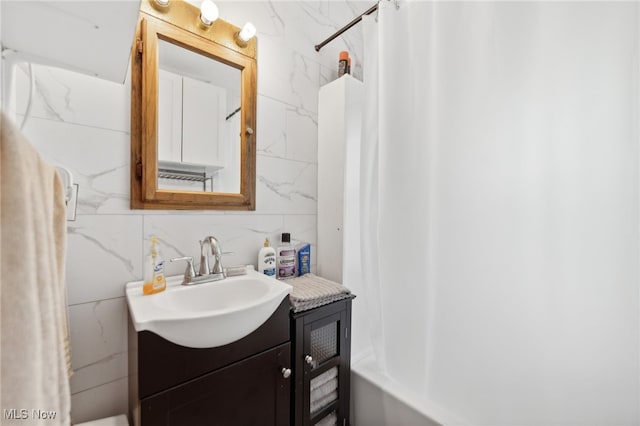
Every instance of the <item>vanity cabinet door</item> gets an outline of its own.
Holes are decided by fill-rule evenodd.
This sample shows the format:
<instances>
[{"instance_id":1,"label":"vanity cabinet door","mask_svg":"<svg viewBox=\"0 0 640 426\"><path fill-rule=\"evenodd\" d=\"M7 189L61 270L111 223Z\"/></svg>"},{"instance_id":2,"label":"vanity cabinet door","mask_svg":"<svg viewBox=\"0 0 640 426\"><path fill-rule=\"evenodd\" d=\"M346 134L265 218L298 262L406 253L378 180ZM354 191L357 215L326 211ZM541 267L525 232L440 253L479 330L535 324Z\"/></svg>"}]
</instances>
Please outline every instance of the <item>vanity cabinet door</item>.
<instances>
[{"instance_id":1,"label":"vanity cabinet door","mask_svg":"<svg viewBox=\"0 0 640 426\"><path fill-rule=\"evenodd\" d=\"M293 419L293 423L298 426L312 426L318 424L332 424L338 426L343 426L349 424L350 372L350 338L351 300L347 299L308 311L293 315L294 349L293 365L295 381Z\"/></svg>"},{"instance_id":2,"label":"vanity cabinet door","mask_svg":"<svg viewBox=\"0 0 640 426\"><path fill-rule=\"evenodd\" d=\"M185 426L204 425L227 426L286 426L290 424L290 387L291 379L288 374L283 374L283 369L290 368L290 343L287 343L207 374L144 399L141 402L141 424L153 426Z\"/></svg>"}]
</instances>

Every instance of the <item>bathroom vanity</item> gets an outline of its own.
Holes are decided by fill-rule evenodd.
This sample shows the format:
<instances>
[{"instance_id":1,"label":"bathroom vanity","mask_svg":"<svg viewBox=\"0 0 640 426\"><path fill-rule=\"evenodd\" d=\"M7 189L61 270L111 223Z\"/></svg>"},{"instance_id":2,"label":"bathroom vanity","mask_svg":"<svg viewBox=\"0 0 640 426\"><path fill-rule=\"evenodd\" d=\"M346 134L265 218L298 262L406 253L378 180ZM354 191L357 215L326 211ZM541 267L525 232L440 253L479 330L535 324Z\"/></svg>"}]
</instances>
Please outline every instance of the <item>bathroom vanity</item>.
<instances>
[{"instance_id":1,"label":"bathroom vanity","mask_svg":"<svg viewBox=\"0 0 640 426\"><path fill-rule=\"evenodd\" d=\"M134 425L152 426L197 425L203 424L222 425L289 425L290 417L291 371L290 366L289 303L287 297L264 324L244 338L226 345L212 348L190 348L172 343L150 331L136 332L131 326L129 335L130 355L130 404L133 409Z\"/></svg>"},{"instance_id":2,"label":"bathroom vanity","mask_svg":"<svg viewBox=\"0 0 640 426\"><path fill-rule=\"evenodd\" d=\"M246 275L230 277L215 282L191 285L181 285L182 276L168 277L166 291L148 296L142 295L142 281L128 283L125 287L129 308L129 393L132 421L135 426L215 425L244 426L329 425L344 426L349 425L351 297L298 313L292 313L288 296L292 286L249 269Z\"/></svg>"}]
</instances>

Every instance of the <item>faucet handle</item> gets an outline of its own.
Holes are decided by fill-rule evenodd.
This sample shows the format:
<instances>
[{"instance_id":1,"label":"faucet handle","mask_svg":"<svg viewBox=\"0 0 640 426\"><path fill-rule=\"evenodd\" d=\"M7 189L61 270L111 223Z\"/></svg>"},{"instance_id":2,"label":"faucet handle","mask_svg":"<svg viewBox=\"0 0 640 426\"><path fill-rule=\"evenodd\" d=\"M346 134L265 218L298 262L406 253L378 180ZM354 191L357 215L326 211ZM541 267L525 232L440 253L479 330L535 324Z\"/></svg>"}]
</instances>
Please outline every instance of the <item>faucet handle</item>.
<instances>
[{"instance_id":1,"label":"faucet handle","mask_svg":"<svg viewBox=\"0 0 640 426\"><path fill-rule=\"evenodd\" d=\"M193 264L193 257L187 257L182 257L174 258L170 259L171 262L183 260L187 262L187 267L186 267L183 280L182 285L187 285L191 283L196 274Z\"/></svg>"}]
</instances>

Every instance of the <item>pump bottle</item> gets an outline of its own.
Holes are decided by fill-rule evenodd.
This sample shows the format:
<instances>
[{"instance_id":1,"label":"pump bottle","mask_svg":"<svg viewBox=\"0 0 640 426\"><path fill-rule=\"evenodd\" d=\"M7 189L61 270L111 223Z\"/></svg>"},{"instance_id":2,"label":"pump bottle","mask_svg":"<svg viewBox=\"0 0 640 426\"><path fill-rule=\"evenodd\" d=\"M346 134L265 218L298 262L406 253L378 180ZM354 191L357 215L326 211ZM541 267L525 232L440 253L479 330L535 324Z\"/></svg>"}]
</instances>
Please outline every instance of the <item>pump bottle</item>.
<instances>
[{"instance_id":1,"label":"pump bottle","mask_svg":"<svg viewBox=\"0 0 640 426\"><path fill-rule=\"evenodd\" d=\"M264 274L275 278L276 274L276 253L274 248L270 247L270 242L268 238L265 238L264 245L260 250L258 256L258 268L259 272Z\"/></svg>"},{"instance_id":2,"label":"pump bottle","mask_svg":"<svg viewBox=\"0 0 640 426\"><path fill-rule=\"evenodd\" d=\"M143 294L148 295L161 292L166 289L166 282L164 274L164 261L161 255L156 236L151 237L151 244L149 253L145 259L144 281L143 288Z\"/></svg>"}]
</instances>

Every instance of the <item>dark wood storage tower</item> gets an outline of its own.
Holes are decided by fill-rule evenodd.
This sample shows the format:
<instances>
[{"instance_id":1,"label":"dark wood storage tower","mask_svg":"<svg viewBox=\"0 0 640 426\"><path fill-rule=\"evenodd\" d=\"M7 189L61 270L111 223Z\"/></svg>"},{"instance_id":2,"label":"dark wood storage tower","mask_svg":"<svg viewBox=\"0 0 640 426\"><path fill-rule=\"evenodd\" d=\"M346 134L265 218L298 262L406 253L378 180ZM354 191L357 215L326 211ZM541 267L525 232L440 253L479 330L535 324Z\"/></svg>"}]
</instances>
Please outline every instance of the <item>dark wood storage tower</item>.
<instances>
[{"instance_id":1,"label":"dark wood storage tower","mask_svg":"<svg viewBox=\"0 0 640 426\"><path fill-rule=\"evenodd\" d=\"M331 415L336 415L338 426L349 426L350 379L351 304L352 297L310 310L291 314L292 366L295 383L292 389L292 412L291 424L298 426L311 426ZM322 380L323 376L335 374L337 379L337 399L319 407L312 407L312 388L315 380Z\"/></svg>"}]
</instances>

